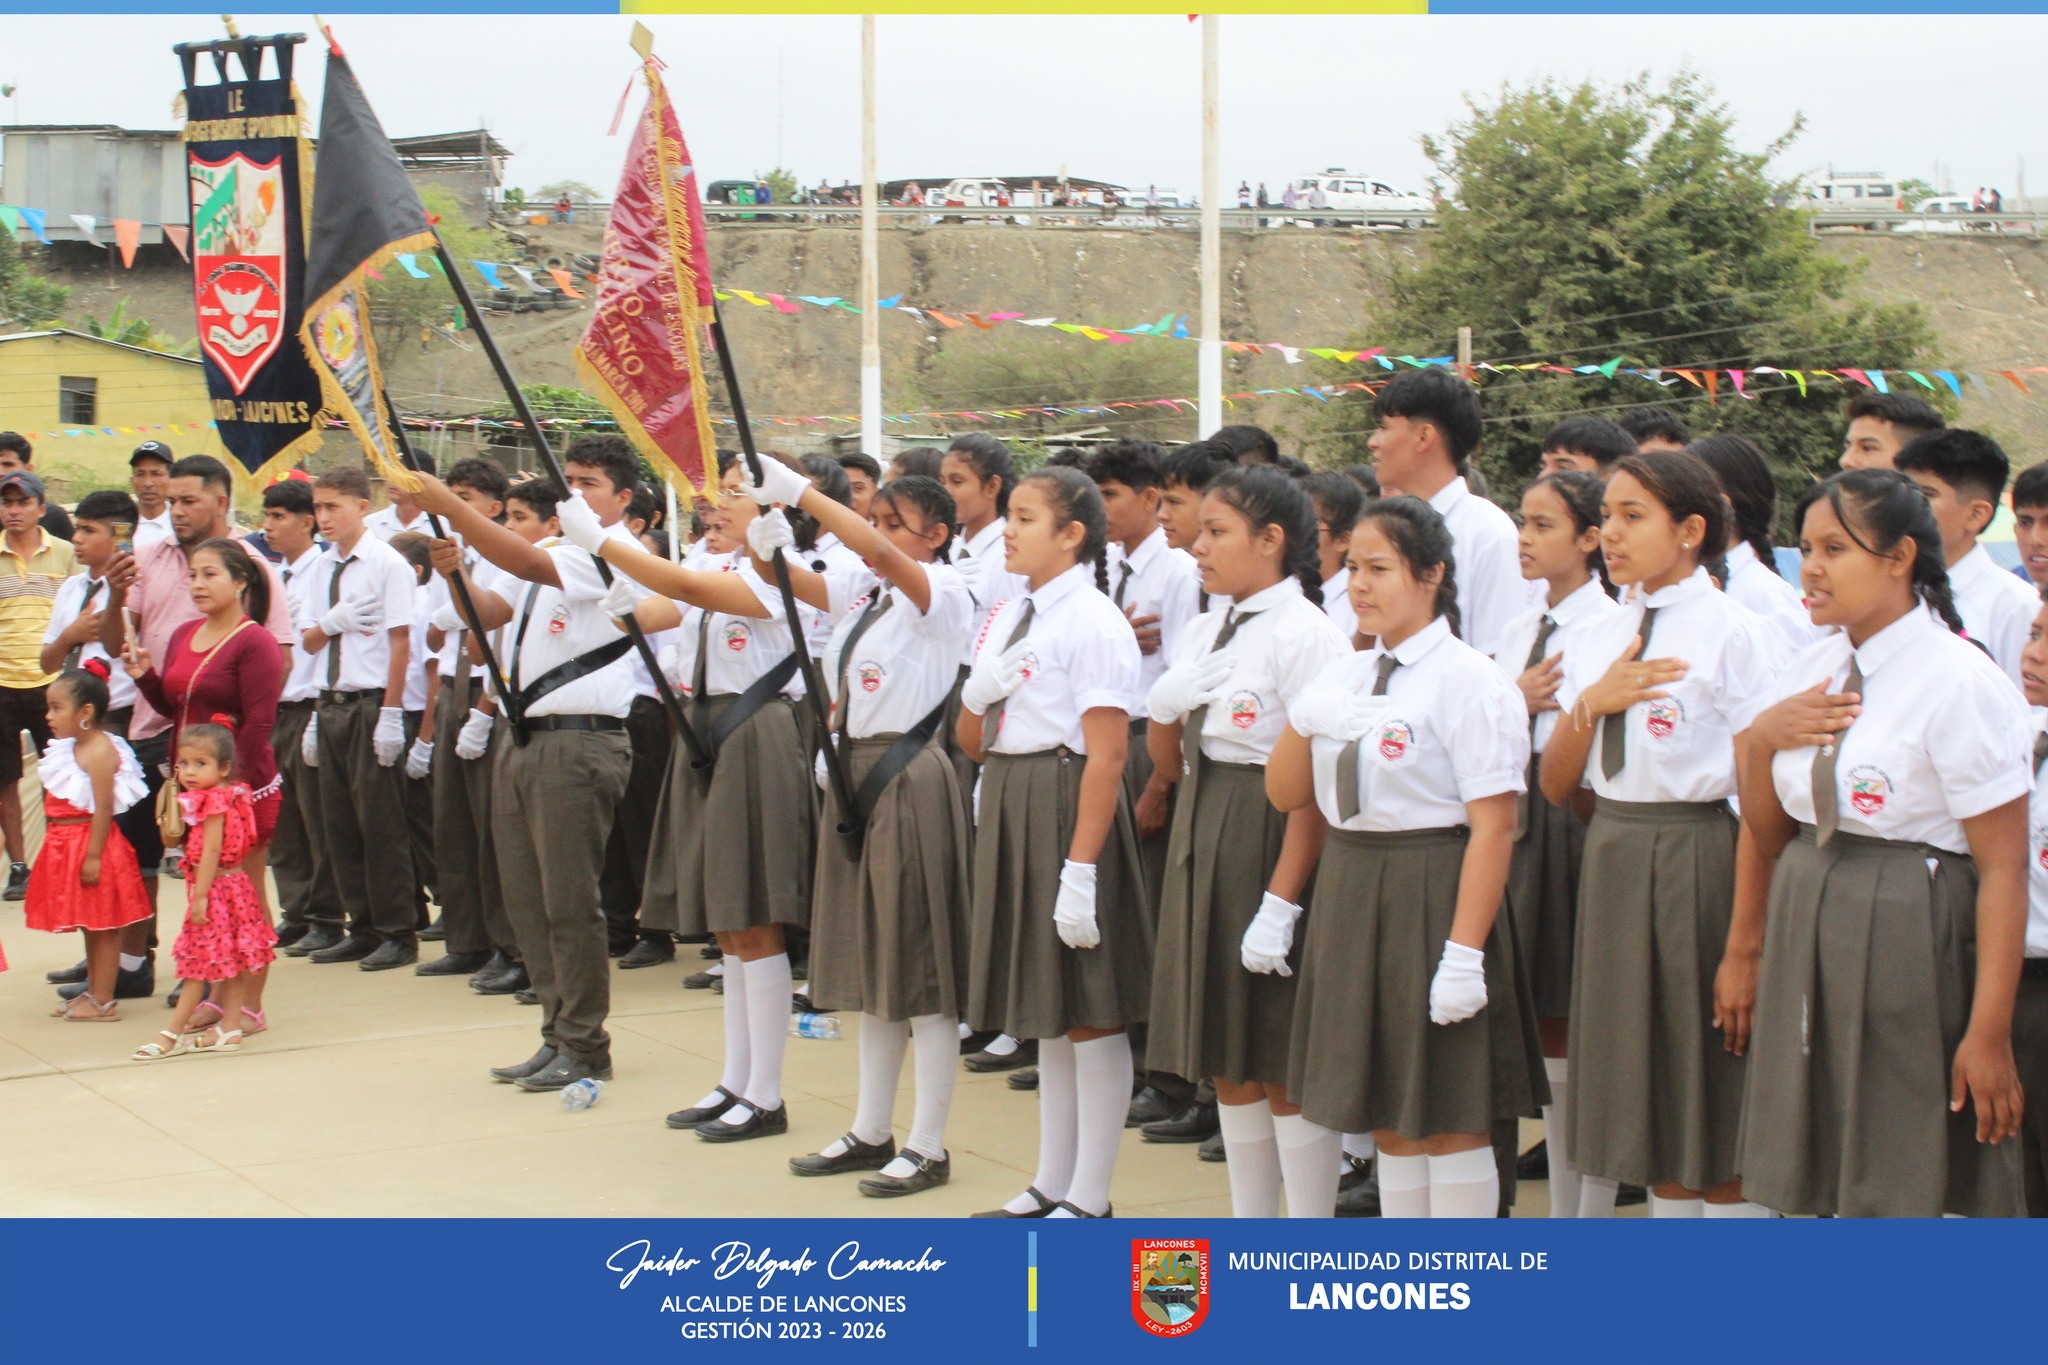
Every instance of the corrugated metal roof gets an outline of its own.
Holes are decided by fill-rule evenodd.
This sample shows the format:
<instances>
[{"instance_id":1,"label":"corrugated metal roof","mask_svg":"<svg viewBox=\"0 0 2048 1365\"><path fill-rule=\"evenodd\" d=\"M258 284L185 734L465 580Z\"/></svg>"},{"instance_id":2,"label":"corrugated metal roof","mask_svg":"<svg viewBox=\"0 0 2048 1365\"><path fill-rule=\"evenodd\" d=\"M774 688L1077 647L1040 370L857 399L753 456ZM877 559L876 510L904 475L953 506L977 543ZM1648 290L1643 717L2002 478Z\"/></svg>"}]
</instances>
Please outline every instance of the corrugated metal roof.
<instances>
[{"instance_id":1,"label":"corrugated metal roof","mask_svg":"<svg viewBox=\"0 0 2048 1365\"><path fill-rule=\"evenodd\" d=\"M9 334L0 334L0 345L16 341L57 336L72 337L89 343L116 348L183 364L198 366L203 363L197 359L122 343L71 329L47 329L43 330Z\"/></svg>"}]
</instances>

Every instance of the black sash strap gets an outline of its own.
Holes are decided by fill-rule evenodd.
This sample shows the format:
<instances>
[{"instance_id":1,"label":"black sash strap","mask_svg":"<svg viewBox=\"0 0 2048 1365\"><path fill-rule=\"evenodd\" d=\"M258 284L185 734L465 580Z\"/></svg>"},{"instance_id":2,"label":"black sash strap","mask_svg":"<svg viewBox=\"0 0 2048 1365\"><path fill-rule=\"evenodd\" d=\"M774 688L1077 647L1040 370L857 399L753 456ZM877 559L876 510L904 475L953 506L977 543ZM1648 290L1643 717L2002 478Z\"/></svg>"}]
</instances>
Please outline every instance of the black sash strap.
<instances>
[{"instance_id":1,"label":"black sash strap","mask_svg":"<svg viewBox=\"0 0 2048 1365\"><path fill-rule=\"evenodd\" d=\"M701 762L693 762L692 768L703 772L714 766L723 743L779 693L795 677L799 661L793 651L745 690L705 731L703 737L708 756Z\"/></svg>"},{"instance_id":2,"label":"black sash strap","mask_svg":"<svg viewBox=\"0 0 2048 1365\"><path fill-rule=\"evenodd\" d=\"M942 701L913 727L895 740L863 781L855 796L855 809L837 824L837 833L852 845L851 852L857 853L866 826L883 792L931 742L949 709L950 697Z\"/></svg>"},{"instance_id":3,"label":"black sash strap","mask_svg":"<svg viewBox=\"0 0 2048 1365\"><path fill-rule=\"evenodd\" d=\"M522 689L518 695L520 712L524 717L537 701L571 683L596 672L625 657L632 648L631 639L622 636L553 668Z\"/></svg>"}]
</instances>

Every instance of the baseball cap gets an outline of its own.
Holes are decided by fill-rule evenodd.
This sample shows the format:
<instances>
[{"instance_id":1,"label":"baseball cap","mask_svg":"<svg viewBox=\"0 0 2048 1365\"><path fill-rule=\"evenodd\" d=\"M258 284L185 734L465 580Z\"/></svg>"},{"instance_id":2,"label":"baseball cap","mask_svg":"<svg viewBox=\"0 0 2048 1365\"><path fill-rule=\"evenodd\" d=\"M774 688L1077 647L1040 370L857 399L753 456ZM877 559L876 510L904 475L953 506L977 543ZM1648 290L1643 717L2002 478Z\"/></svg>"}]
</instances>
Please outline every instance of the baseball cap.
<instances>
[{"instance_id":1,"label":"baseball cap","mask_svg":"<svg viewBox=\"0 0 2048 1365\"><path fill-rule=\"evenodd\" d=\"M44 483L36 473L25 469L15 469L0 476L0 496L11 490L18 490L29 498L41 500L46 496Z\"/></svg>"},{"instance_id":2,"label":"baseball cap","mask_svg":"<svg viewBox=\"0 0 2048 1365\"><path fill-rule=\"evenodd\" d=\"M139 459L149 458L159 460L168 465L176 462L171 447L160 441L150 440L139 444L132 453L130 459L131 466Z\"/></svg>"}]
</instances>

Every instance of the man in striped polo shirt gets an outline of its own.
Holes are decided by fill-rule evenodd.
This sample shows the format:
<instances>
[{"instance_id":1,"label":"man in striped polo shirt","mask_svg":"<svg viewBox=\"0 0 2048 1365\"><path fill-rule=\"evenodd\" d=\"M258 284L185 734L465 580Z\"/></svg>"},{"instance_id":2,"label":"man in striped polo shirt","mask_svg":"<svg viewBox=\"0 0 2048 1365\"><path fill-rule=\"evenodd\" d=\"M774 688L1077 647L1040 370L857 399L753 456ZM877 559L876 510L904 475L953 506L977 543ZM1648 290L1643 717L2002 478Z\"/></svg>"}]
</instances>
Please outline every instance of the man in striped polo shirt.
<instances>
[{"instance_id":1,"label":"man in striped polo shirt","mask_svg":"<svg viewBox=\"0 0 2048 1365\"><path fill-rule=\"evenodd\" d=\"M78 571L72 546L48 533L39 523L46 509L44 484L34 472L15 468L0 475L0 620L0 834L10 866L3 899L16 902L25 898L28 876L19 783L24 773L22 731L29 731L39 753L50 737L45 716L45 687L54 678L40 667L41 646L59 585Z\"/></svg>"}]
</instances>

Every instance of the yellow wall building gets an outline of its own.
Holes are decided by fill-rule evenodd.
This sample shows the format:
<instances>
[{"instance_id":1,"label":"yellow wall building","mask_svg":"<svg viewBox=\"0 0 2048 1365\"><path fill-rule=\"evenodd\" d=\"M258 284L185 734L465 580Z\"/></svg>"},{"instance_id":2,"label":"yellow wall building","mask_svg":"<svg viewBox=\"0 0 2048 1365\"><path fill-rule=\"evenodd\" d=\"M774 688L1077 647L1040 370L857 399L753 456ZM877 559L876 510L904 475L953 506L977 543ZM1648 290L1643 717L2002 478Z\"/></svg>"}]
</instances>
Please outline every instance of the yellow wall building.
<instances>
[{"instance_id":1,"label":"yellow wall building","mask_svg":"<svg viewBox=\"0 0 2048 1365\"><path fill-rule=\"evenodd\" d=\"M126 487L129 457L135 446L151 438L166 443L176 455L207 454L236 467L213 429L210 401L200 361L117 343L68 329L0 335L0 430L20 431L35 445L34 466L50 485L51 500L70 502L95 487Z\"/></svg>"}]
</instances>

